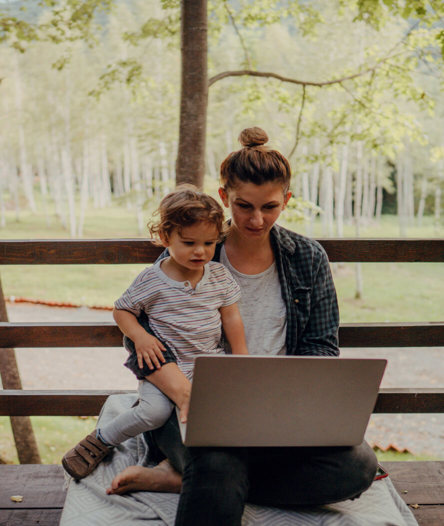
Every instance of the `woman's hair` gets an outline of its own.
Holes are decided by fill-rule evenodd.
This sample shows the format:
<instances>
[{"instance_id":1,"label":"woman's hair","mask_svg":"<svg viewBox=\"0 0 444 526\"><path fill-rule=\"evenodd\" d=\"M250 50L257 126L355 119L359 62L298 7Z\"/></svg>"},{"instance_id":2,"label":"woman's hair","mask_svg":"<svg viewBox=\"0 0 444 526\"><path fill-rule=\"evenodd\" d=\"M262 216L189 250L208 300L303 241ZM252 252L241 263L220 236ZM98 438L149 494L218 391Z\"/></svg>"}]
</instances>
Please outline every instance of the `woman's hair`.
<instances>
[{"instance_id":1,"label":"woman's hair","mask_svg":"<svg viewBox=\"0 0 444 526\"><path fill-rule=\"evenodd\" d=\"M240 150L230 153L222 163L220 168L221 182L222 186L226 189L235 187L238 182L248 182L260 185L269 182L278 182L282 183L285 192L289 189L291 174L290 166L288 161L281 153L276 150L271 149L265 145L268 141L268 137L265 131L258 127L251 127L243 130L240 134L238 139L243 147Z\"/></svg>"},{"instance_id":2,"label":"woman's hair","mask_svg":"<svg viewBox=\"0 0 444 526\"><path fill-rule=\"evenodd\" d=\"M182 228L191 226L200 221L212 223L216 226L219 236L222 235L224 228L224 213L222 208L216 200L210 196L200 191L192 185L181 185L164 197L155 213L160 216L159 221L149 221L148 226L151 235L155 238L159 239L161 235L168 238L176 228L180 234Z\"/></svg>"}]
</instances>

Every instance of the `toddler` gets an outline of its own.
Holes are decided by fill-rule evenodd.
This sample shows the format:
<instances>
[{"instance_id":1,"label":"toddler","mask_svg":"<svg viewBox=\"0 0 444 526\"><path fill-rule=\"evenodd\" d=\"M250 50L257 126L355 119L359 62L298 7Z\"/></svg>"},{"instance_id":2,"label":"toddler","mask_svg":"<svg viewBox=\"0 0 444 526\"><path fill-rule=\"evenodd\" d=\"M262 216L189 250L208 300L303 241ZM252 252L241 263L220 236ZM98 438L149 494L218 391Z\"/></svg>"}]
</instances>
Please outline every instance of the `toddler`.
<instances>
[{"instance_id":1,"label":"toddler","mask_svg":"<svg viewBox=\"0 0 444 526\"><path fill-rule=\"evenodd\" d=\"M242 322L237 303L240 297L240 290L230 273L222 264L212 261L216 245L222 235L224 219L222 207L211 197L189 186L180 187L162 199L159 209L160 221L150 226L150 233L169 251L169 256L142 271L122 296L115 302L114 319L124 334L134 345L126 345L131 354L126 364L138 362L139 398L138 404L87 436L62 458L63 467L73 478L80 479L88 476L116 445L143 432L161 427L168 419L175 405L185 415L188 400L173 400L174 385L192 380L194 358L200 354L224 353L221 343L221 327L230 345L233 354L248 354ZM161 390L150 381L151 376L165 361L170 362L163 366ZM151 334L136 319L144 314L148 317ZM173 360L166 360L164 356L173 355ZM162 391L168 392L170 399Z\"/></svg>"}]
</instances>

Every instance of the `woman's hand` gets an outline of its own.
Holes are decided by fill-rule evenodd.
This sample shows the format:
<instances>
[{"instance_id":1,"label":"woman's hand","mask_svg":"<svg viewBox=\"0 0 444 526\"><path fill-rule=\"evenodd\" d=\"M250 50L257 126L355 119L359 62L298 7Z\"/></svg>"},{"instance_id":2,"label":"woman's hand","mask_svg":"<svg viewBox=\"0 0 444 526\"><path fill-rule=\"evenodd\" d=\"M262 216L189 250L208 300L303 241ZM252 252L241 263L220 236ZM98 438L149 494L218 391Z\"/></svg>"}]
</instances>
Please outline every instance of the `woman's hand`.
<instances>
[{"instance_id":1,"label":"woman's hand","mask_svg":"<svg viewBox=\"0 0 444 526\"><path fill-rule=\"evenodd\" d=\"M136 351L139 368L143 369L143 362L145 362L150 370L158 369L162 367L160 362L165 363L165 358L162 353L166 350L163 344L155 337L145 332L139 335L134 339L134 343Z\"/></svg>"}]
</instances>

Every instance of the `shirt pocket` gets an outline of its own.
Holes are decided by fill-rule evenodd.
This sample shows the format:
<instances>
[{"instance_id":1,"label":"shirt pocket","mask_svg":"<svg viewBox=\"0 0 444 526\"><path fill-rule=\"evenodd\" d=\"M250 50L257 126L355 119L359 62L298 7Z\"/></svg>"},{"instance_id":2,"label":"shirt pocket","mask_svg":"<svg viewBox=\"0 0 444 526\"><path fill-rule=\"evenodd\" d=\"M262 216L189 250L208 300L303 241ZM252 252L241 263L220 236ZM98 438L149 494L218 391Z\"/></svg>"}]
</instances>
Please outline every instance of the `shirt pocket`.
<instances>
[{"instance_id":1,"label":"shirt pocket","mask_svg":"<svg viewBox=\"0 0 444 526\"><path fill-rule=\"evenodd\" d=\"M311 289L308 287L298 287L293 290L292 300L296 310L296 317L299 330L299 334L301 334L310 317L311 293Z\"/></svg>"}]
</instances>

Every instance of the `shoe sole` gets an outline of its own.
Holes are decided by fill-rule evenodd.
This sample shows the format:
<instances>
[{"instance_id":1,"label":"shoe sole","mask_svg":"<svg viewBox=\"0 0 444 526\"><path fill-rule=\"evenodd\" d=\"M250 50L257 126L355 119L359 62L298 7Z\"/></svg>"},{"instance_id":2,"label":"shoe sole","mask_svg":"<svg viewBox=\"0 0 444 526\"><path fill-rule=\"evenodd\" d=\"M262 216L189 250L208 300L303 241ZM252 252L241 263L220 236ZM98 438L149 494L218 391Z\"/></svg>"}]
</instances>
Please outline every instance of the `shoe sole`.
<instances>
[{"instance_id":1,"label":"shoe sole","mask_svg":"<svg viewBox=\"0 0 444 526\"><path fill-rule=\"evenodd\" d=\"M89 475L81 476L79 476L72 471L67 463L63 457L62 461L62 465L64 469L73 479L77 481L82 479Z\"/></svg>"}]
</instances>

